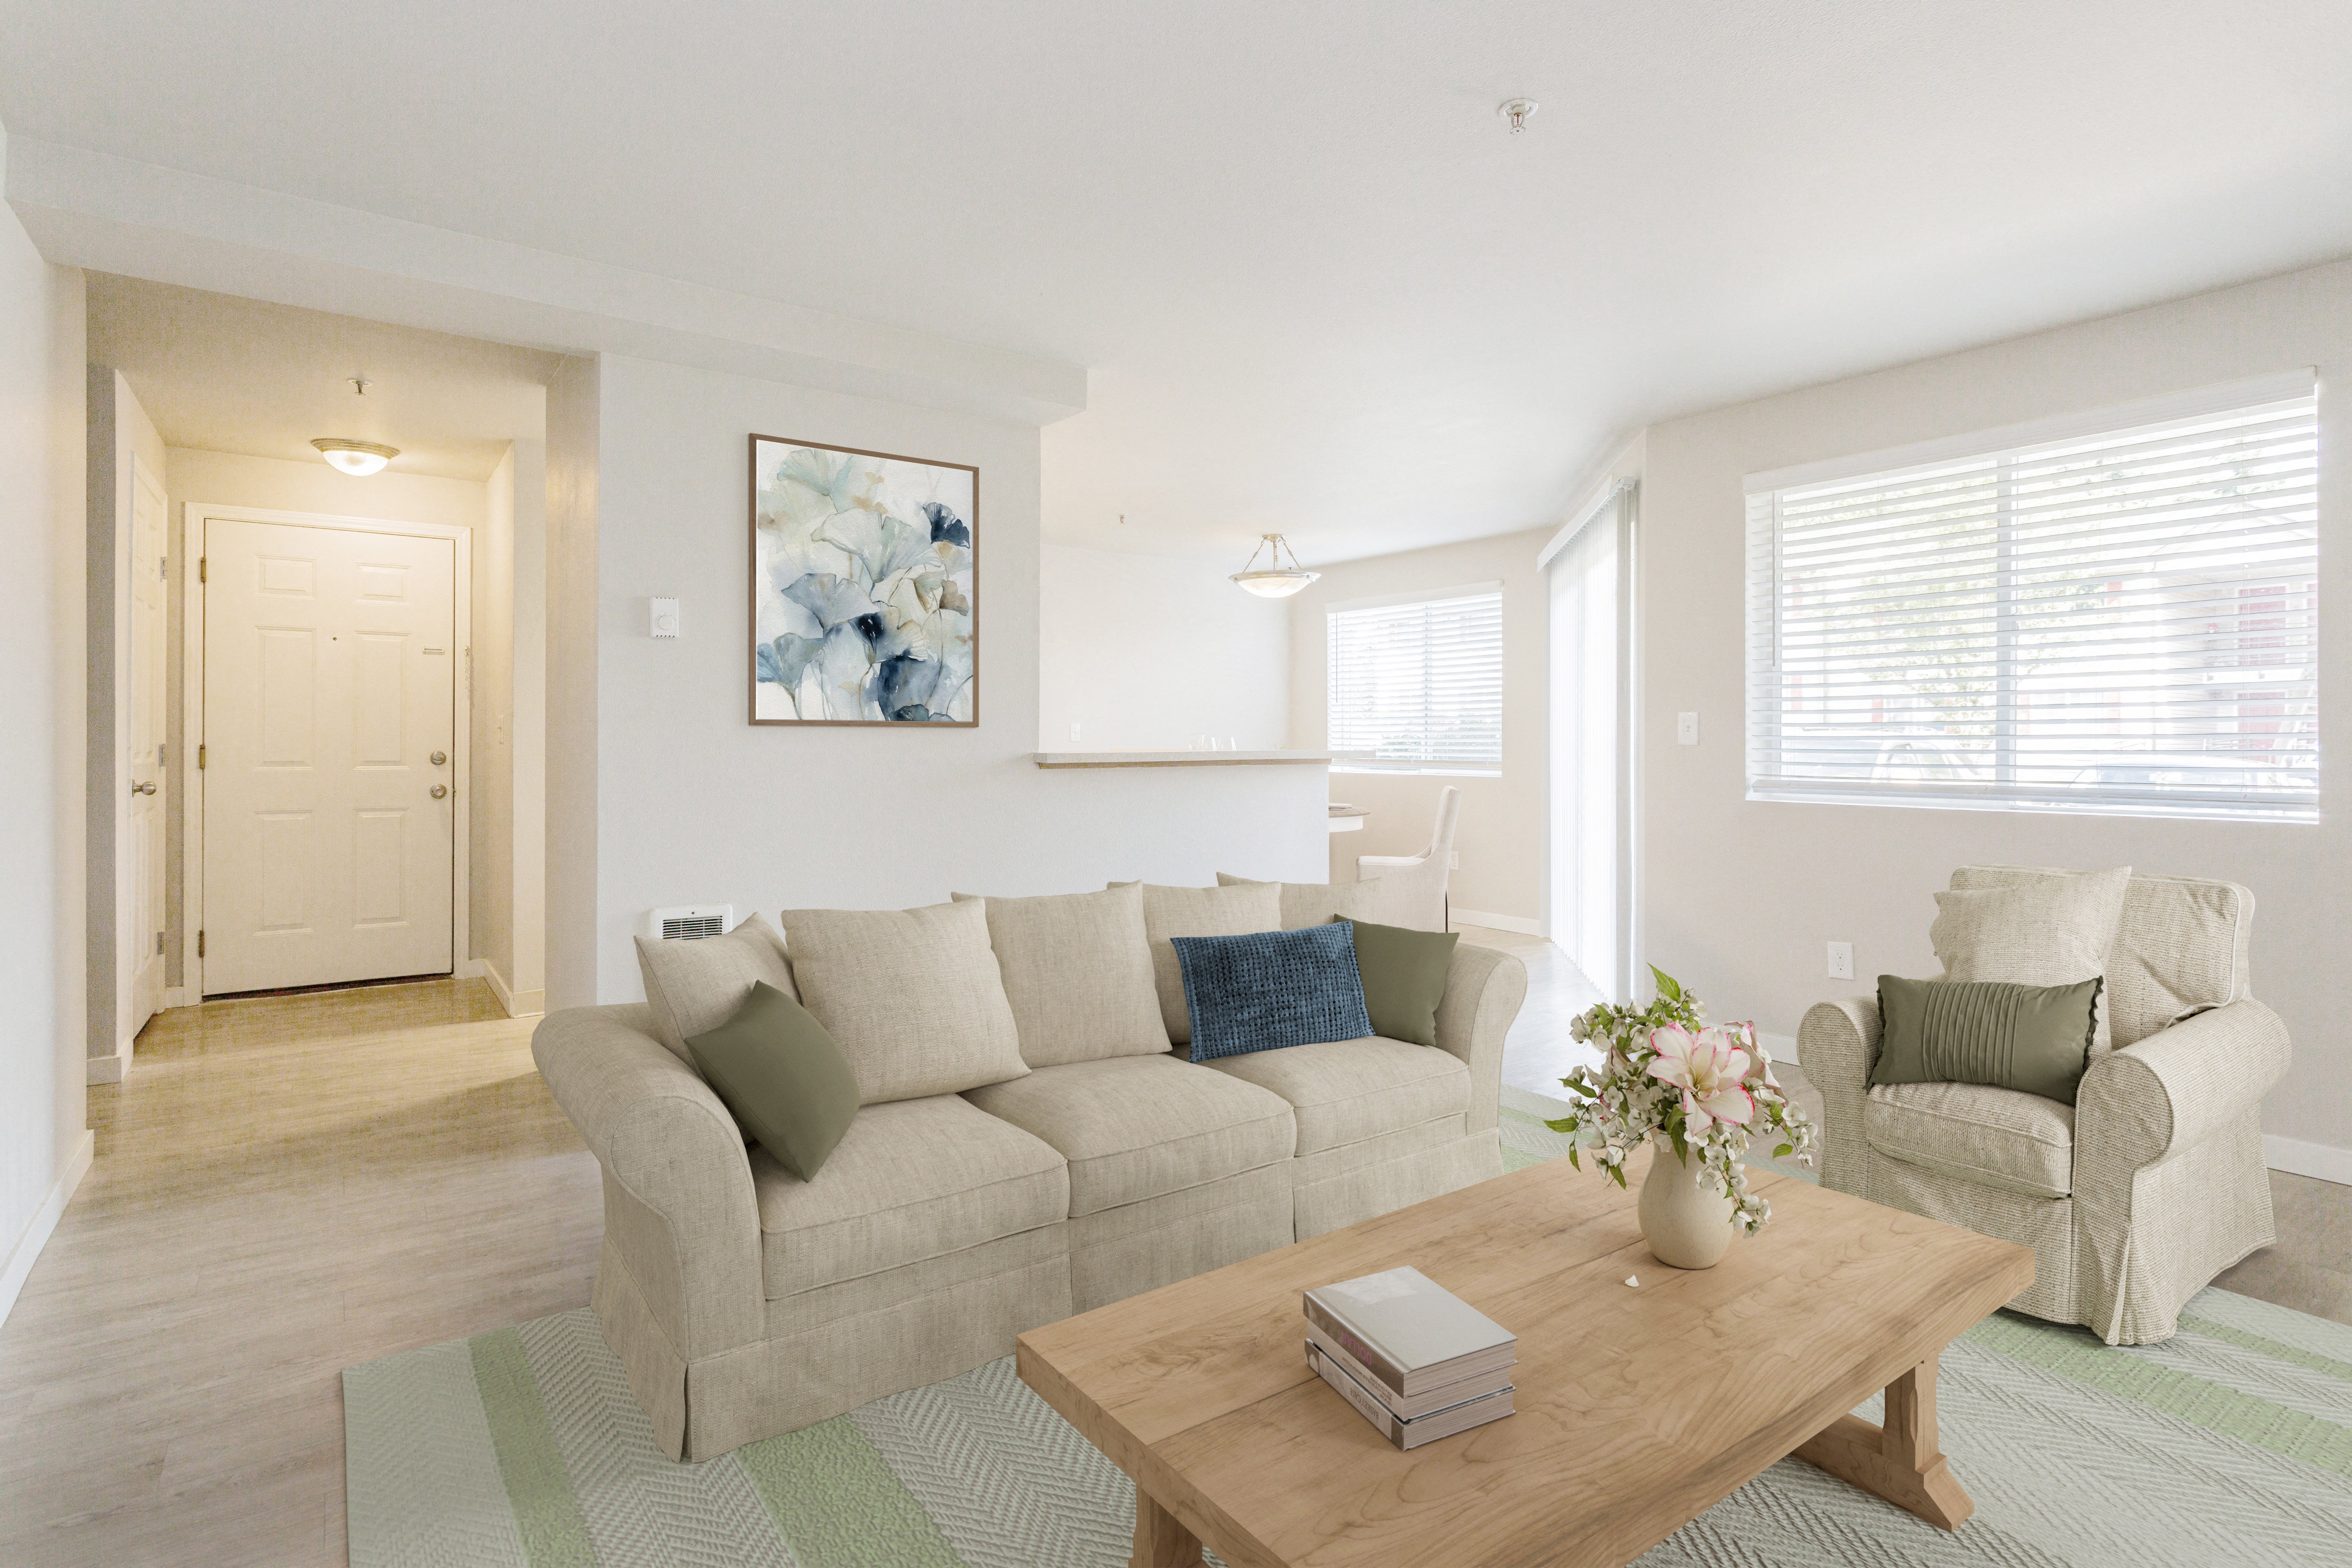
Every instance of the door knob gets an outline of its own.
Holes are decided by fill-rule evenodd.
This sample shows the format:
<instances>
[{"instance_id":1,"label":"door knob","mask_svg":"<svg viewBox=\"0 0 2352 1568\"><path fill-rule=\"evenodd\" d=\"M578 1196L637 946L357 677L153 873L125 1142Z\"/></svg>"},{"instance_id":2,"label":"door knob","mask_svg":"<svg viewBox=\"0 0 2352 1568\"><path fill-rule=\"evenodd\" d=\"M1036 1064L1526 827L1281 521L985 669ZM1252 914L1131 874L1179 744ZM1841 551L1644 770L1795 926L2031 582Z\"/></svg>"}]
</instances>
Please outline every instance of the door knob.
<instances>
[{"instance_id":1,"label":"door knob","mask_svg":"<svg viewBox=\"0 0 2352 1568\"><path fill-rule=\"evenodd\" d=\"M437 766L446 765L446 758L445 752L436 751L430 754L430 763L434 765Z\"/></svg>"},{"instance_id":2,"label":"door knob","mask_svg":"<svg viewBox=\"0 0 2352 1568\"><path fill-rule=\"evenodd\" d=\"M152 795L157 792L157 785L152 780L142 783L133 783L131 786L131 792L135 795Z\"/></svg>"},{"instance_id":3,"label":"door knob","mask_svg":"<svg viewBox=\"0 0 2352 1568\"><path fill-rule=\"evenodd\" d=\"M431 789L430 794L432 798L438 800L446 797L448 792L446 786L436 784Z\"/></svg>"}]
</instances>

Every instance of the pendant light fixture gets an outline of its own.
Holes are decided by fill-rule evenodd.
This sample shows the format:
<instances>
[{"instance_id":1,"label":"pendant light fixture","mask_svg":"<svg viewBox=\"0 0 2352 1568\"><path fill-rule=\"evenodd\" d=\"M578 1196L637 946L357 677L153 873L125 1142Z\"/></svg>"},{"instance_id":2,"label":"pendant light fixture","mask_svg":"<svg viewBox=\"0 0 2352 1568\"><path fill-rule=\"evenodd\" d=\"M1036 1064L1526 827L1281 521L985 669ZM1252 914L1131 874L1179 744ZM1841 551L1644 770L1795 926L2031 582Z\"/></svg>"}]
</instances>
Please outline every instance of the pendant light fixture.
<instances>
[{"instance_id":1,"label":"pendant light fixture","mask_svg":"<svg viewBox=\"0 0 2352 1568\"><path fill-rule=\"evenodd\" d=\"M313 439L310 444L321 453L327 462L347 475L362 478L381 471L392 458L399 455L398 448L387 446L341 438L323 437Z\"/></svg>"},{"instance_id":2,"label":"pendant light fixture","mask_svg":"<svg viewBox=\"0 0 2352 1568\"><path fill-rule=\"evenodd\" d=\"M1320 574L1303 568L1281 534L1265 534L1243 572L1233 574L1230 580L1247 591L1261 597L1280 598L1296 594L1318 579ZM1268 565L1262 569L1256 565L1260 555L1266 555ZM1289 565L1283 565L1283 556L1289 555Z\"/></svg>"}]
</instances>

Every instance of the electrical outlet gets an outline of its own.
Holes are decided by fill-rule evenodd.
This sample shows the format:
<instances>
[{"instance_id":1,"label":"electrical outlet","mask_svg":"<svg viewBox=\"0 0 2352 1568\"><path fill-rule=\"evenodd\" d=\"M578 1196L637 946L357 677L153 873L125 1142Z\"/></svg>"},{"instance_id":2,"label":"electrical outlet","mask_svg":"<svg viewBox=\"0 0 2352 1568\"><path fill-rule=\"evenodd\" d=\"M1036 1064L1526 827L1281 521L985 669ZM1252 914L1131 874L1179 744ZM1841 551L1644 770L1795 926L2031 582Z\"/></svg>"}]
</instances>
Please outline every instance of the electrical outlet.
<instances>
[{"instance_id":1,"label":"electrical outlet","mask_svg":"<svg viewBox=\"0 0 2352 1568\"><path fill-rule=\"evenodd\" d=\"M1459 851L1449 851L1449 869L1459 869L1461 865Z\"/></svg>"},{"instance_id":2,"label":"electrical outlet","mask_svg":"<svg viewBox=\"0 0 2352 1568\"><path fill-rule=\"evenodd\" d=\"M1696 746L1699 742L1699 715L1693 710L1677 714L1676 744L1683 746Z\"/></svg>"},{"instance_id":3,"label":"electrical outlet","mask_svg":"<svg viewBox=\"0 0 2352 1568\"><path fill-rule=\"evenodd\" d=\"M1069 728L1069 737L1071 743L1075 745L1080 743L1082 726L1081 721L1071 721Z\"/></svg>"},{"instance_id":4,"label":"electrical outlet","mask_svg":"<svg viewBox=\"0 0 2352 1568\"><path fill-rule=\"evenodd\" d=\"M1853 943L1846 942L1829 942L1827 945L1827 975L1834 979L1852 980L1854 975Z\"/></svg>"}]
</instances>

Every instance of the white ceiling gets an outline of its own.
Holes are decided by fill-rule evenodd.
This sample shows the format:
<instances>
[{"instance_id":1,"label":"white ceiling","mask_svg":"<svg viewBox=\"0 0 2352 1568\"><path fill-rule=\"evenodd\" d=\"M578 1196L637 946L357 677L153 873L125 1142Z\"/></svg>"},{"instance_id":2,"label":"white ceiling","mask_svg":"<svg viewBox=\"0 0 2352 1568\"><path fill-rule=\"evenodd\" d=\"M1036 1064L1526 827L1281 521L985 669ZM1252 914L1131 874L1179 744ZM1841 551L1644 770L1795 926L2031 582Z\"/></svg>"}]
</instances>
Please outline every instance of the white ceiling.
<instances>
[{"instance_id":1,"label":"white ceiling","mask_svg":"<svg viewBox=\"0 0 2352 1568\"><path fill-rule=\"evenodd\" d=\"M545 388L555 357L535 351L93 272L89 278L89 361L121 371L169 446L322 463L311 438L336 436L397 447L390 471L480 480L495 470L509 440L544 435ZM350 383L355 375L370 382L363 396Z\"/></svg>"},{"instance_id":2,"label":"white ceiling","mask_svg":"<svg viewBox=\"0 0 2352 1568\"><path fill-rule=\"evenodd\" d=\"M1882 0L1502 0L1477 6L1360 0L1172 5L727 3L652 7L619 0L407 1L352 19L296 1L26 0L0 11L0 121L22 135L896 327L1090 366L1087 411L1045 430L1047 532L1073 543L1240 555L1261 529L1286 531L1310 563L1528 527L1558 518L1572 483L1616 434L1654 418L2128 307L2352 252L2352 6L2298 0L1980 0L1967 5L1888 5ZM1494 105L1521 92L1543 105L1526 135L1507 136Z\"/></svg>"}]
</instances>

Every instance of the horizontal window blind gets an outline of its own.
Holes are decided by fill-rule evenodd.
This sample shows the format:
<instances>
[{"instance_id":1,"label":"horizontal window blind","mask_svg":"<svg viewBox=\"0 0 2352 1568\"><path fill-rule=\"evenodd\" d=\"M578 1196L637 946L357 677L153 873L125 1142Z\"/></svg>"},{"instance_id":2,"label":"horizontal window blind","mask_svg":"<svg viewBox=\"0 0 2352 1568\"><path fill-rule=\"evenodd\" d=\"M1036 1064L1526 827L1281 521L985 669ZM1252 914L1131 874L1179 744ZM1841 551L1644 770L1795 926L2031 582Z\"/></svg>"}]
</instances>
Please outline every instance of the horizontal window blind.
<instances>
[{"instance_id":1,"label":"horizontal window blind","mask_svg":"<svg viewBox=\"0 0 2352 1568\"><path fill-rule=\"evenodd\" d=\"M1334 751L1359 753L1343 765L1401 770L1492 771L1500 767L1502 716L1502 605L1499 592L1483 592L1421 601L1328 611L1328 743Z\"/></svg>"},{"instance_id":2,"label":"horizontal window blind","mask_svg":"<svg viewBox=\"0 0 2352 1568\"><path fill-rule=\"evenodd\" d=\"M1759 798L2315 822L2318 816L2316 405L2308 394L1895 469L1751 490L1748 499L1748 796Z\"/></svg>"}]
</instances>

